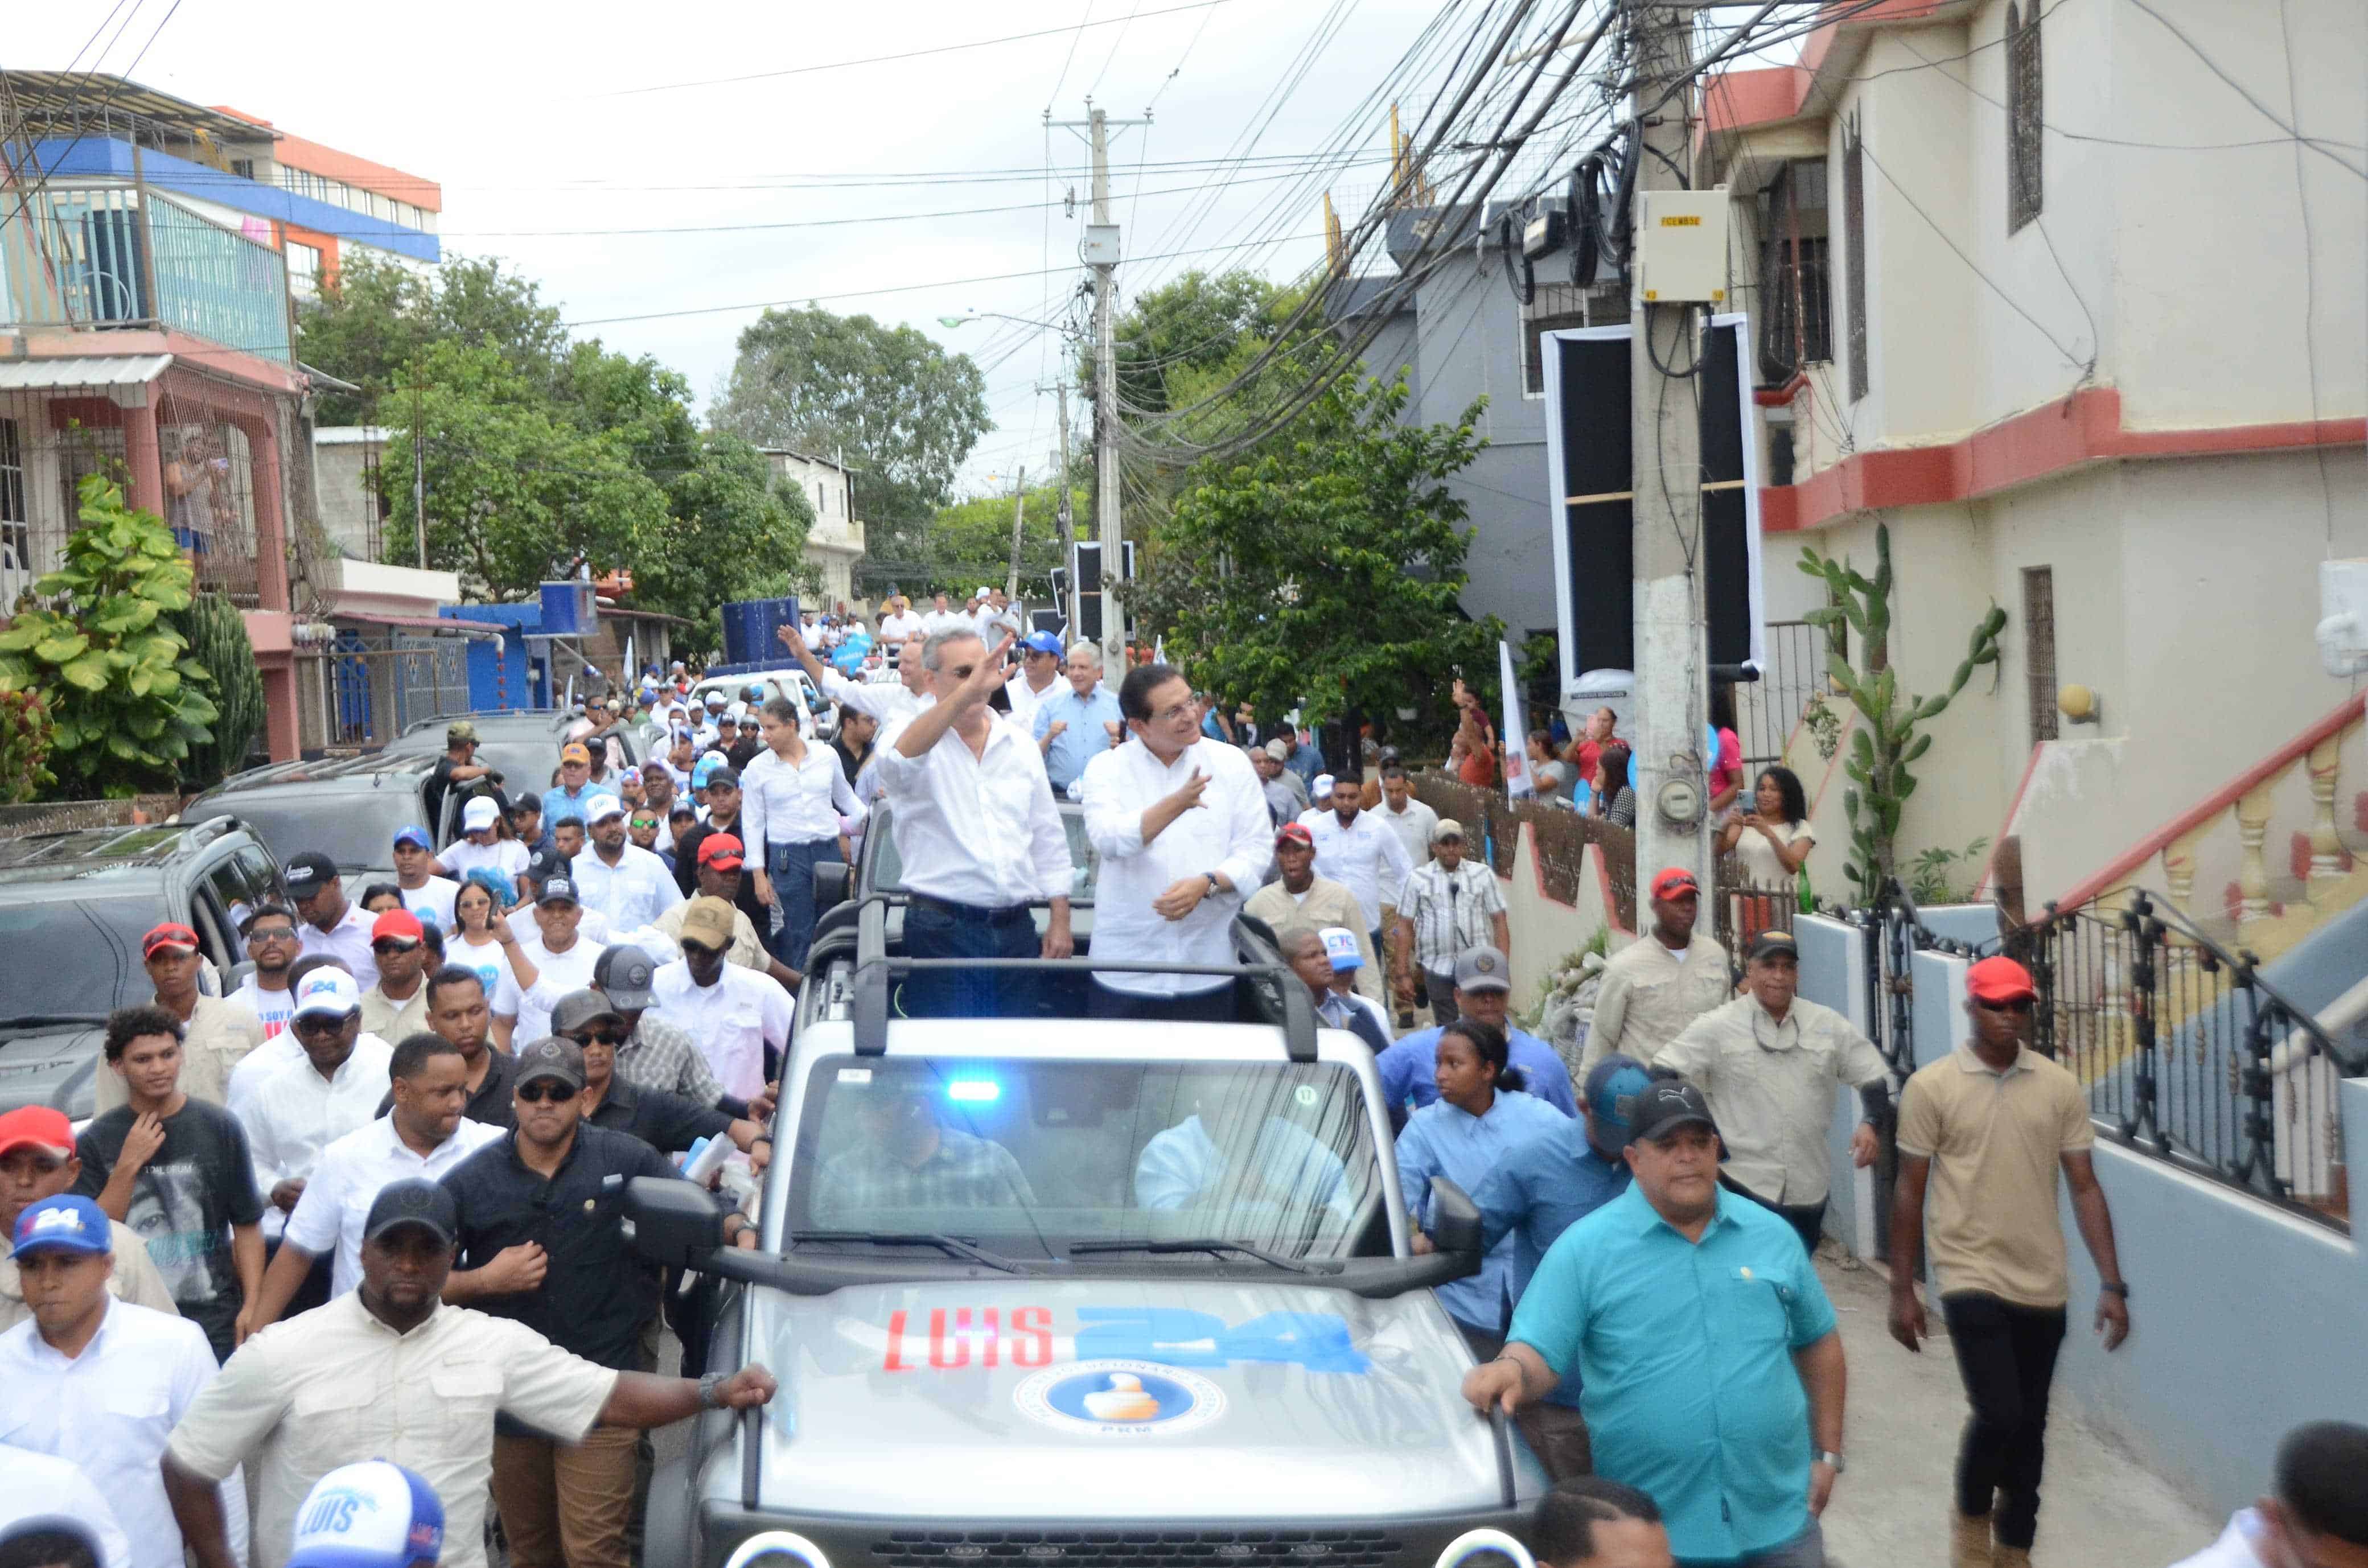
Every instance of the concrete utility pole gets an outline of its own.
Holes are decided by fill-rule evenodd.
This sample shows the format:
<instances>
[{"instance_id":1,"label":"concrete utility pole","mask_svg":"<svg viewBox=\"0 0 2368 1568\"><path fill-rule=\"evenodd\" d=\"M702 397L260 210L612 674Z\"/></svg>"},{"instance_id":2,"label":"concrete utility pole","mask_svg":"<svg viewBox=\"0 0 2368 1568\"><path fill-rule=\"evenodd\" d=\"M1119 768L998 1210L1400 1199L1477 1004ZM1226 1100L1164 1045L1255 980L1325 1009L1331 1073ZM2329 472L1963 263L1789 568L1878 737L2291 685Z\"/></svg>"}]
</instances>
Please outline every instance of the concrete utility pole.
<instances>
[{"instance_id":1,"label":"concrete utility pole","mask_svg":"<svg viewBox=\"0 0 2368 1568\"><path fill-rule=\"evenodd\" d=\"M1015 520L1012 531L1007 594L1015 608L1020 604L1020 577L1025 502L1025 464L1019 467L1015 483Z\"/></svg>"},{"instance_id":2,"label":"concrete utility pole","mask_svg":"<svg viewBox=\"0 0 2368 1568\"><path fill-rule=\"evenodd\" d=\"M1682 370L1699 359L1695 311L1689 304L1647 304L1639 294L1633 300L1632 387L1634 592L1638 719L1634 750L1638 886L1667 866L1685 867L1700 881L1706 907L1713 891L1704 744L1709 699L1702 566L1701 460L1697 390L1686 377L1666 375L1661 365ZM1691 154L1686 91L1670 91L1691 69L1692 0L1648 0L1636 18L1634 113L1661 104L1636 130L1648 149L1637 164L1639 189L1678 188ZM1673 778L1688 778L1694 786L1691 818L1675 821L1662 812L1658 793ZM1636 202L1641 246L1644 202Z\"/></svg>"},{"instance_id":3,"label":"concrete utility pole","mask_svg":"<svg viewBox=\"0 0 2368 1568\"><path fill-rule=\"evenodd\" d=\"M1074 528L1070 471L1070 429L1065 373L1055 388L1058 395L1060 466L1057 491L1056 514L1059 559L1065 568L1070 560ZM1072 574L1061 609L1065 631L1071 640L1075 640L1077 613L1076 587Z\"/></svg>"}]
</instances>

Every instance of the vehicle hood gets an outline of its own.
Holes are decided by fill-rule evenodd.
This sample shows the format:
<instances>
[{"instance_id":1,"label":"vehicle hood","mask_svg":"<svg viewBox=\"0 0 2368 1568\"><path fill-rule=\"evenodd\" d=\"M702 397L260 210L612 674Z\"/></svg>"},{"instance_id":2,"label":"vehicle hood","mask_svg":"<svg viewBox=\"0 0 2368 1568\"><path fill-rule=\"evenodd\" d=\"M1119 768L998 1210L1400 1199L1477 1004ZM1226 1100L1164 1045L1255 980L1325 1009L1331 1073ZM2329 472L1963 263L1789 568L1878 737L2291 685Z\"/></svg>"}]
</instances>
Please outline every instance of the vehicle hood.
<instances>
[{"instance_id":1,"label":"vehicle hood","mask_svg":"<svg viewBox=\"0 0 2368 1568\"><path fill-rule=\"evenodd\" d=\"M85 1022L61 1022L31 1026L0 1022L0 1111L30 1105L53 1107L77 1120L92 1116L95 1107L95 1075L98 1069L105 1029L102 1017Z\"/></svg>"},{"instance_id":2,"label":"vehicle hood","mask_svg":"<svg viewBox=\"0 0 2368 1568\"><path fill-rule=\"evenodd\" d=\"M1284 1516L1414 1517L1499 1506L1503 1495L1494 1436L1458 1393L1472 1356L1429 1290L1382 1301L1298 1284L1088 1279L935 1282L851 1288L813 1299L754 1290L749 1303L752 1355L777 1373L780 1393L765 1413L762 1506L803 1514L959 1519L1084 1518L1237 1519ZM1534 1460L1516 1443L1513 1460L1524 1496L1543 1484ZM738 1495L737 1465L721 1458L709 1478L717 1495Z\"/></svg>"}]
</instances>

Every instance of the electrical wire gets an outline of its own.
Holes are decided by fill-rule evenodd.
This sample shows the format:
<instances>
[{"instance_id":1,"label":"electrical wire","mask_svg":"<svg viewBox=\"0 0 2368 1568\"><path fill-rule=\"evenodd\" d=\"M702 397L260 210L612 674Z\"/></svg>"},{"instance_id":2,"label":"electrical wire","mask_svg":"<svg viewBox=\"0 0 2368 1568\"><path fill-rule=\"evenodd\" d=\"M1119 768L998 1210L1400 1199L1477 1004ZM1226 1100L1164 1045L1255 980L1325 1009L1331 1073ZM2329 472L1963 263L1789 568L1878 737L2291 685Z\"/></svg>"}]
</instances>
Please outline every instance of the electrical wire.
<instances>
[{"instance_id":1,"label":"electrical wire","mask_svg":"<svg viewBox=\"0 0 2368 1568\"><path fill-rule=\"evenodd\" d=\"M2337 155L2317 139L2305 136L2296 124L2288 123L2209 55L2191 37L2146 0L2124 0L2153 19L2190 51L2210 71L2271 123L2285 132L2298 146L2307 149L2367 180L2368 166L2355 165Z\"/></svg>"},{"instance_id":2,"label":"electrical wire","mask_svg":"<svg viewBox=\"0 0 2368 1568\"><path fill-rule=\"evenodd\" d=\"M2323 506L2325 551L2328 560L2334 556L2334 523L2331 488L2328 474L2326 444L2318 439L2321 408L2315 322L2317 300L2314 221L2311 216L2302 142L2297 135L2292 154L2303 244L2301 248L2305 282L2303 329L2305 369L2313 423L2313 443ZM2301 118L2297 70L2286 0L2278 0L2278 14L2289 94L2289 108L2298 124Z\"/></svg>"}]
</instances>

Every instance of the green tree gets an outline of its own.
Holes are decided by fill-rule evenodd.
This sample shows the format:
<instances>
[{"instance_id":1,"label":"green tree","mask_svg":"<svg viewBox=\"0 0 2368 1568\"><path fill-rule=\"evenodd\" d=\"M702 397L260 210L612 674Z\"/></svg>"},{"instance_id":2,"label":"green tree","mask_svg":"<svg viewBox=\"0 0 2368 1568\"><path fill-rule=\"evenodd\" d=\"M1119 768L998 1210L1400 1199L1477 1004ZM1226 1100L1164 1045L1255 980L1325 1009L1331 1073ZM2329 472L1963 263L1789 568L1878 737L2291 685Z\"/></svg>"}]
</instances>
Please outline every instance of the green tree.
<instances>
[{"instance_id":1,"label":"green tree","mask_svg":"<svg viewBox=\"0 0 2368 1568\"><path fill-rule=\"evenodd\" d=\"M1457 426L1406 426L1397 420L1409 394L1403 378L1392 383L1344 381L1330 388L1289 431L1247 460L1198 472L1183 490L1133 604L1147 635L1160 633L1196 683L1273 714L1303 705L1313 722L1436 702L1459 672L1477 689L1494 687L1497 622L1467 620L1456 603L1465 582L1466 508L1443 484L1486 445L1474 427L1482 404L1475 403Z\"/></svg>"},{"instance_id":2,"label":"green tree","mask_svg":"<svg viewBox=\"0 0 2368 1568\"><path fill-rule=\"evenodd\" d=\"M318 423L325 426L383 422L413 382L407 371L434 344L453 343L495 348L534 389L557 398L566 383L571 345L558 311L540 300L539 286L494 259L455 258L425 278L410 266L362 251L349 253L335 281L298 314L297 358L361 387L359 394L323 393L318 402Z\"/></svg>"},{"instance_id":3,"label":"green tree","mask_svg":"<svg viewBox=\"0 0 2368 1568\"><path fill-rule=\"evenodd\" d=\"M716 402L712 423L761 446L780 446L845 460L855 471L856 511L865 520L871 553L894 562L925 560L927 529L937 509L950 501L954 476L990 425L980 370L966 356L951 354L914 327L884 325L868 315L843 317L810 305L800 310L768 310L739 335L736 361Z\"/></svg>"},{"instance_id":4,"label":"green tree","mask_svg":"<svg viewBox=\"0 0 2368 1568\"><path fill-rule=\"evenodd\" d=\"M55 748L49 764L65 798L121 797L176 787L178 766L192 747L211 743L217 709L205 689L211 681L168 616L190 604L193 572L160 517L128 506L119 485L98 474L80 482L80 526L67 537L62 565L19 598L9 628L0 634L0 692L40 691L51 705Z\"/></svg>"},{"instance_id":5,"label":"green tree","mask_svg":"<svg viewBox=\"0 0 2368 1568\"><path fill-rule=\"evenodd\" d=\"M927 535L929 578L914 591L932 591L940 587L959 597L982 585L1004 585L1008 573L1015 496L1008 494L975 497L939 508ZM1042 485L1027 491L1021 552L1022 585L1041 584L1059 558L1056 486ZM1083 488L1072 492L1073 516L1083 517L1087 509Z\"/></svg>"},{"instance_id":6,"label":"green tree","mask_svg":"<svg viewBox=\"0 0 2368 1568\"><path fill-rule=\"evenodd\" d=\"M1206 374L1234 364L1245 344L1261 347L1274 339L1303 294L1273 283L1256 273L1240 270L1212 275L1195 269L1139 297L1120 317L1114 328L1116 363L1122 412L1131 419L1157 415L1193 401ZM1081 358L1081 372L1090 381L1093 364L1089 344Z\"/></svg>"},{"instance_id":7,"label":"green tree","mask_svg":"<svg viewBox=\"0 0 2368 1568\"><path fill-rule=\"evenodd\" d=\"M257 664L241 614L222 593L200 593L171 619L188 643L189 657L210 676L210 694L217 706L211 742L193 745L180 770L185 786L206 788L245 767L252 744L266 723L267 702Z\"/></svg>"},{"instance_id":8,"label":"green tree","mask_svg":"<svg viewBox=\"0 0 2368 1568\"><path fill-rule=\"evenodd\" d=\"M819 591L819 574L803 562L803 542L814 520L811 506L799 487L776 484L764 454L735 435L711 433L697 437L691 466L671 476L666 487L667 514L655 537L643 539L635 590L636 603L698 622L686 646L722 647L720 605L737 600Z\"/></svg>"}]
</instances>

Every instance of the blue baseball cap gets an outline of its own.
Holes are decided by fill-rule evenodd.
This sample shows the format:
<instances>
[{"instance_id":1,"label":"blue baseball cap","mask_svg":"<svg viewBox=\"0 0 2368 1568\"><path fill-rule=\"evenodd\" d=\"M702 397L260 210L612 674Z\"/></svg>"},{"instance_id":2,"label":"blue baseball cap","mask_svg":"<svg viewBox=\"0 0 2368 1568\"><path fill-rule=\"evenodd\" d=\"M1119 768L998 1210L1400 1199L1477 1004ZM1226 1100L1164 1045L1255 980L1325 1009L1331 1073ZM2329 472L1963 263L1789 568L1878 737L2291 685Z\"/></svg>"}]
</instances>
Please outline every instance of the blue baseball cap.
<instances>
[{"instance_id":1,"label":"blue baseball cap","mask_svg":"<svg viewBox=\"0 0 2368 1568\"><path fill-rule=\"evenodd\" d=\"M432 838L424 825L411 824L398 829L393 836L393 845L398 846L407 844L433 851Z\"/></svg>"},{"instance_id":2,"label":"blue baseball cap","mask_svg":"<svg viewBox=\"0 0 2368 1568\"><path fill-rule=\"evenodd\" d=\"M69 1251L90 1255L109 1255L113 1247L108 1218L90 1198L74 1195L59 1195L29 1204L19 1216L12 1240L13 1253L20 1257L37 1251Z\"/></svg>"},{"instance_id":3,"label":"blue baseball cap","mask_svg":"<svg viewBox=\"0 0 2368 1568\"><path fill-rule=\"evenodd\" d=\"M1644 1063L1630 1056L1614 1053L1599 1061L1585 1077L1581 1101L1614 1148L1627 1142L1637 1097L1654 1082Z\"/></svg>"},{"instance_id":4,"label":"blue baseball cap","mask_svg":"<svg viewBox=\"0 0 2368 1568\"><path fill-rule=\"evenodd\" d=\"M286 1568L416 1568L438 1563L444 1533L444 1510L436 1492L419 1474L381 1459L336 1468L316 1482L301 1507Z\"/></svg>"},{"instance_id":5,"label":"blue baseball cap","mask_svg":"<svg viewBox=\"0 0 2368 1568\"><path fill-rule=\"evenodd\" d=\"M1022 646L1029 651L1058 656L1062 654L1063 649L1059 638L1049 631L1040 630L1031 633L1023 640Z\"/></svg>"},{"instance_id":6,"label":"blue baseball cap","mask_svg":"<svg viewBox=\"0 0 2368 1568\"><path fill-rule=\"evenodd\" d=\"M714 773L729 768L729 760L720 753L709 752L701 756L694 764L692 774L694 787L703 787Z\"/></svg>"}]
</instances>

